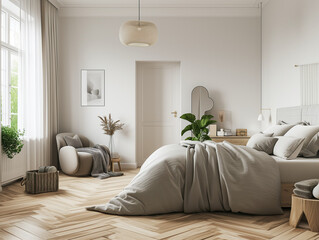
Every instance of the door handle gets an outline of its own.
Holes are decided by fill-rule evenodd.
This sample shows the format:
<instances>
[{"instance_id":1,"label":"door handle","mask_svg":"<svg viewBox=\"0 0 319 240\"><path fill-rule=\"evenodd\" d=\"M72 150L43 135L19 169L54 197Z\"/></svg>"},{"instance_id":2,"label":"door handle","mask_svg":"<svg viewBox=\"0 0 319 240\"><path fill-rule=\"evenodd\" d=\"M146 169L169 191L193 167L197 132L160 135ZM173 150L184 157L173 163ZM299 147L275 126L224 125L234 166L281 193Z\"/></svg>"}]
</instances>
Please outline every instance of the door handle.
<instances>
[{"instance_id":1,"label":"door handle","mask_svg":"<svg viewBox=\"0 0 319 240\"><path fill-rule=\"evenodd\" d=\"M177 113L176 109L173 113L172 111L171 114L174 114L175 119L177 117Z\"/></svg>"}]
</instances>

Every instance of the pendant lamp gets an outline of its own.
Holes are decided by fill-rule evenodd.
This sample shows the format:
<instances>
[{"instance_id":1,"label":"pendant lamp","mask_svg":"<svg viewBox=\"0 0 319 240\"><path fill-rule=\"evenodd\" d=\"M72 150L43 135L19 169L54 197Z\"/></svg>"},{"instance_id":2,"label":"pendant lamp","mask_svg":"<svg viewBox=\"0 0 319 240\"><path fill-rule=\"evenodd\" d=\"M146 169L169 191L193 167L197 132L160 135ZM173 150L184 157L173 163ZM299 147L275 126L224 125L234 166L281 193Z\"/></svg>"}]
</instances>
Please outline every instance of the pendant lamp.
<instances>
[{"instance_id":1,"label":"pendant lamp","mask_svg":"<svg viewBox=\"0 0 319 240\"><path fill-rule=\"evenodd\" d=\"M122 24L119 31L119 38L122 44L128 46L135 46L144 47L153 45L157 40L158 36L158 33L157 28L155 24L151 22L142 21L140 20L141 16L140 11L141 9L140 4L140 0L138 0L138 20L136 21L129 21Z\"/></svg>"}]
</instances>

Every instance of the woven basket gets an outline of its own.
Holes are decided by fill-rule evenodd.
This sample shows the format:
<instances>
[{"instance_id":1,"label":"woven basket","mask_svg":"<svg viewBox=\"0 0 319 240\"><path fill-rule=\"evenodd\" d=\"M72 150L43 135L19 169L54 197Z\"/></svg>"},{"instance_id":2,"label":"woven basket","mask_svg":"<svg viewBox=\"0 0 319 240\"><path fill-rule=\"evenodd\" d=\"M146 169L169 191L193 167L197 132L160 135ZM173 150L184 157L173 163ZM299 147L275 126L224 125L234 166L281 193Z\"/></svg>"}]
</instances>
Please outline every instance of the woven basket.
<instances>
[{"instance_id":1,"label":"woven basket","mask_svg":"<svg viewBox=\"0 0 319 240\"><path fill-rule=\"evenodd\" d=\"M25 185L25 190L27 193L36 194L41 193L58 191L59 187L59 171L47 173L39 173L37 169L32 171L27 171L26 173L26 177L22 180L21 185Z\"/></svg>"}]
</instances>

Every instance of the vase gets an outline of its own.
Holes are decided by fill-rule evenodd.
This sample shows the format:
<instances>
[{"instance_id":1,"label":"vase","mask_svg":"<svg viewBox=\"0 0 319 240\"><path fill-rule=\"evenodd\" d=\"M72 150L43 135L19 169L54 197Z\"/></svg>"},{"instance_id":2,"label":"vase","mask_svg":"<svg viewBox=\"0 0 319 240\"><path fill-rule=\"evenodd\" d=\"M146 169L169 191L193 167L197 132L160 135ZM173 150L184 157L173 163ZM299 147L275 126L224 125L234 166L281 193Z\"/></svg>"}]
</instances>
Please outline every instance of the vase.
<instances>
[{"instance_id":1,"label":"vase","mask_svg":"<svg viewBox=\"0 0 319 240\"><path fill-rule=\"evenodd\" d=\"M109 141L108 147L109 147L111 158L118 158L119 156L117 152L115 151L114 136L112 135L108 135L110 136Z\"/></svg>"}]
</instances>

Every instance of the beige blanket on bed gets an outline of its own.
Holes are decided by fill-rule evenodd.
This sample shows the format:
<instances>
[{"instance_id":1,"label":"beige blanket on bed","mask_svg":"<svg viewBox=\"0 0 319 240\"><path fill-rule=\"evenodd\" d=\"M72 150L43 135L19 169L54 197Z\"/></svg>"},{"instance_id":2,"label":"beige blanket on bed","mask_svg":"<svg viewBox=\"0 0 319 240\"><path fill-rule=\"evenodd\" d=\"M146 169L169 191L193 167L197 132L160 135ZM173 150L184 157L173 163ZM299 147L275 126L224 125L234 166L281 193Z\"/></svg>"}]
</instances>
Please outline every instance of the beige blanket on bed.
<instances>
[{"instance_id":1,"label":"beige blanket on bed","mask_svg":"<svg viewBox=\"0 0 319 240\"><path fill-rule=\"evenodd\" d=\"M227 142L217 144L210 141L184 146L175 144L162 147L153 153L145 162L140 171L124 190L104 205L89 207L88 210L97 211L110 214L125 215L146 215L176 212L183 212L188 213L214 211L228 211L255 214L278 214L282 213L280 206L280 179L279 170L274 159L266 154L247 147L234 145Z\"/></svg>"}]
</instances>

